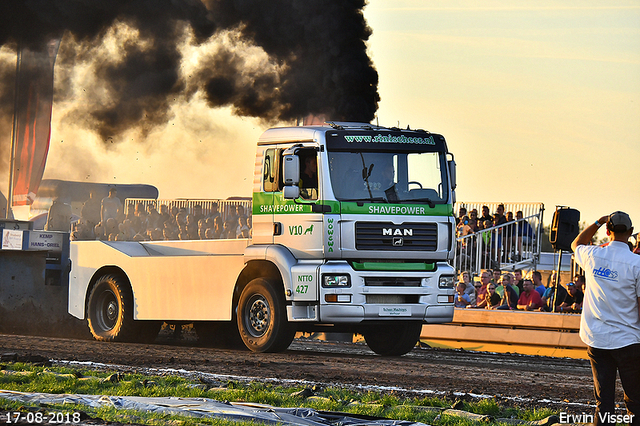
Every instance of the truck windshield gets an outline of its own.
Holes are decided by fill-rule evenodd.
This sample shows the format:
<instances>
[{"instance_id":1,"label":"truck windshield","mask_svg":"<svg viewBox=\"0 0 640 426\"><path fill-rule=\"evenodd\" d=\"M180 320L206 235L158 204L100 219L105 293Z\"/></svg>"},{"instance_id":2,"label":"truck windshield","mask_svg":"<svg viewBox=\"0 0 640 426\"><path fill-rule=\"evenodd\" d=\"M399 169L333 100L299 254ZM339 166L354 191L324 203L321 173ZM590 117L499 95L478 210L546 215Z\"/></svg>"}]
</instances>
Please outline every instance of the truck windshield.
<instances>
[{"instance_id":1,"label":"truck windshield","mask_svg":"<svg viewBox=\"0 0 640 426\"><path fill-rule=\"evenodd\" d=\"M422 203L431 205L440 203L446 203L448 198L448 189L445 154L441 152L406 152L398 153L362 151L358 152L329 152L329 163L332 187L336 199L342 201L366 201L396 203Z\"/></svg>"}]
</instances>

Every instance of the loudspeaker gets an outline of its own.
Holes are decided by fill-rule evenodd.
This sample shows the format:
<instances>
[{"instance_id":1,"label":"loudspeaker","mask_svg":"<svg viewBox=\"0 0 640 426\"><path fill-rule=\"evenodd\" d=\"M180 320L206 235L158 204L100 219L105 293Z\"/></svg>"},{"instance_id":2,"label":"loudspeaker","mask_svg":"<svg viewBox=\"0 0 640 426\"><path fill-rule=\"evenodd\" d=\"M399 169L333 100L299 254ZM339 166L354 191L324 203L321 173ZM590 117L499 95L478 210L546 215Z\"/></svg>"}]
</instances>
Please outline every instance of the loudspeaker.
<instances>
[{"instance_id":1,"label":"loudspeaker","mask_svg":"<svg viewBox=\"0 0 640 426\"><path fill-rule=\"evenodd\" d=\"M553 218L550 236L550 241L555 250L571 251L571 244L578 235L579 233L579 227L580 213L578 210L564 207L556 209Z\"/></svg>"}]
</instances>

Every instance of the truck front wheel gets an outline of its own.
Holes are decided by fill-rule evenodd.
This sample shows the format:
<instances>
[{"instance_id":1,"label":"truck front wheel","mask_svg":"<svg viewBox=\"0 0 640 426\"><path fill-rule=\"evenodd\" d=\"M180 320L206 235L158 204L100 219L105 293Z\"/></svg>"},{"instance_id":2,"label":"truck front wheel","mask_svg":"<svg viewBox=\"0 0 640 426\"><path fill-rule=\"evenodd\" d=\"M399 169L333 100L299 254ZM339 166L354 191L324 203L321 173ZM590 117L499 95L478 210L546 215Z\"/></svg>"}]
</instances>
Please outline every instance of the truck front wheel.
<instances>
[{"instance_id":1,"label":"truck front wheel","mask_svg":"<svg viewBox=\"0 0 640 426\"><path fill-rule=\"evenodd\" d=\"M293 339L295 332L287 320L284 296L270 281L260 278L256 278L247 284L240 296L238 305L237 318L240 335L245 345L254 352L277 352L285 350L290 344Z\"/></svg>"},{"instance_id":2,"label":"truck front wheel","mask_svg":"<svg viewBox=\"0 0 640 426\"><path fill-rule=\"evenodd\" d=\"M368 346L372 351L382 356L398 356L403 355L411 351L415 346L419 339L422 327L422 322L418 321L392 321L382 325L371 326L363 331L363 335Z\"/></svg>"},{"instance_id":3,"label":"truck front wheel","mask_svg":"<svg viewBox=\"0 0 640 426\"><path fill-rule=\"evenodd\" d=\"M131 294L128 290L128 286L122 277L114 274L108 274L99 278L90 294L87 307L87 316L89 329L96 340L101 341L132 341L136 334L136 329L133 317L133 302Z\"/></svg>"}]
</instances>

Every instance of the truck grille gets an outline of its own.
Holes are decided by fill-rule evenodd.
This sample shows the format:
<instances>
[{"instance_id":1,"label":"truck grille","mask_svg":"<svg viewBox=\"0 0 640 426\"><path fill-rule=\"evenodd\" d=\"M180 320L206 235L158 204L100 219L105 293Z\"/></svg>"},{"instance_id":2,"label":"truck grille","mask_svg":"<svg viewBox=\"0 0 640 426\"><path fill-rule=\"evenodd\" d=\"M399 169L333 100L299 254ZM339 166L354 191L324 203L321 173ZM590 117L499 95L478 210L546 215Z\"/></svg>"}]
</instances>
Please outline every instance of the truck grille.
<instances>
[{"instance_id":1,"label":"truck grille","mask_svg":"<svg viewBox=\"0 0 640 426\"><path fill-rule=\"evenodd\" d=\"M419 295L377 295L366 295L366 304L391 304L395 305L406 304L415 304L419 303Z\"/></svg>"},{"instance_id":2,"label":"truck grille","mask_svg":"<svg viewBox=\"0 0 640 426\"><path fill-rule=\"evenodd\" d=\"M401 278L379 277L365 277L365 286L374 286L397 287L420 287L422 282L421 278Z\"/></svg>"},{"instance_id":3,"label":"truck grille","mask_svg":"<svg viewBox=\"0 0 640 426\"><path fill-rule=\"evenodd\" d=\"M406 251L436 251L438 239L437 232L437 224L433 223L405 223L401 225L394 225L393 223L377 222L357 222L355 227L356 237L356 249L361 250L383 250L387 251L391 250Z\"/></svg>"}]
</instances>

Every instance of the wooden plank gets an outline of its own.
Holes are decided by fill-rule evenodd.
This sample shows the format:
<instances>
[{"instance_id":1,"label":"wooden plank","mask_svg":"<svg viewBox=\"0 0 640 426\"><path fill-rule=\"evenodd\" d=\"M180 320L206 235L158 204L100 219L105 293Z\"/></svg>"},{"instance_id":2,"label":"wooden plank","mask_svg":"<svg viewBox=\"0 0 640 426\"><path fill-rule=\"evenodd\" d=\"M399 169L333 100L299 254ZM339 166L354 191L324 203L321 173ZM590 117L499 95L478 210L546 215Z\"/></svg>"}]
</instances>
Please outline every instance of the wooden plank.
<instances>
[{"instance_id":1,"label":"wooden plank","mask_svg":"<svg viewBox=\"0 0 640 426\"><path fill-rule=\"evenodd\" d=\"M470 324L485 325L521 327L540 329L573 330L578 331L580 326L580 314L568 314L537 312L515 311L507 311L480 309L455 309L453 323L462 324Z\"/></svg>"},{"instance_id":2,"label":"wooden plank","mask_svg":"<svg viewBox=\"0 0 640 426\"><path fill-rule=\"evenodd\" d=\"M515 329L507 328L499 328L476 326L444 325L437 325L424 325L421 334L421 339L429 340L434 339L458 342L494 343L567 348L586 348L586 346L581 340L577 333L560 332L548 330Z\"/></svg>"},{"instance_id":3,"label":"wooden plank","mask_svg":"<svg viewBox=\"0 0 640 426\"><path fill-rule=\"evenodd\" d=\"M586 359L586 346L579 337L580 315L516 311L501 311L481 309L456 309L452 324L427 324L423 326L420 340L432 346L478 351L504 352L546 356L568 357Z\"/></svg>"},{"instance_id":4,"label":"wooden plank","mask_svg":"<svg viewBox=\"0 0 640 426\"><path fill-rule=\"evenodd\" d=\"M528 355L555 357L565 357L577 359L588 359L586 349L571 349L548 347L507 344L468 342L453 342L445 340L431 340L421 339L422 342L432 347L450 349L460 349L468 351L477 351L503 353L514 353Z\"/></svg>"}]
</instances>

